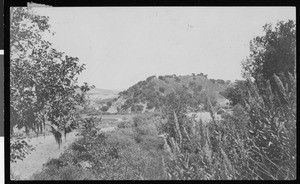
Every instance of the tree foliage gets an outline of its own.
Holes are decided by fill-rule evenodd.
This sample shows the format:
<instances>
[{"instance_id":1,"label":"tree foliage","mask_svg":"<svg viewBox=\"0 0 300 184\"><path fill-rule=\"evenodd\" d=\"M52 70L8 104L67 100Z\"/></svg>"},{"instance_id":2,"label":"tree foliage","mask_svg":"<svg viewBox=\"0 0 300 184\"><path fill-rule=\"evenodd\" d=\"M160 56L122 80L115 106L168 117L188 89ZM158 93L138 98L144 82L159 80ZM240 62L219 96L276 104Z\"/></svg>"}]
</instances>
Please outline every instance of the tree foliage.
<instances>
[{"instance_id":1,"label":"tree foliage","mask_svg":"<svg viewBox=\"0 0 300 184\"><path fill-rule=\"evenodd\" d=\"M242 97L245 92L245 81L241 80L236 80L233 87L230 87L223 91L219 93L226 98L231 101L231 105L234 106L239 103L239 104L243 104L243 99Z\"/></svg>"},{"instance_id":2,"label":"tree foliage","mask_svg":"<svg viewBox=\"0 0 300 184\"><path fill-rule=\"evenodd\" d=\"M75 107L77 105L84 105L85 101L85 93L92 87L86 83L82 86L77 86L77 77L86 67L80 64L78 58L69 56L53 48L51 43L43 39L43 35L47 32L54 34L50 30L50 26L48 22L49 18L35 14L31 9L25 8L11 8L10 44L10 107L11 117L10 121L11 133L13 133L13 127L22 128L26 128L27 134L30 129L38 134L42 132L46 125L55 127L55 131L68 133L74 125L79 117Z\"/></svg>"},{"instance_id":3,"label":"tree foliage","mask_svg":"<svg viewBox=\"0 0 300 184\"><path fill-rule=\"evenodd\" d=\"M262 77L268 80L275 74L279 76L283 73L286 77L288 72L295 76L295 68L296 60L295 62L296 54L296 25L294 21L290 20L286 22L282 21L277 23L274 29L273 29L271 24L267 24L263 26L265 34L264 36L258 36L253 39L250 43L250 50L251 54L243 63L243 72L244 76L250 76L256 79Z\"/></svg>"}]
</instances>

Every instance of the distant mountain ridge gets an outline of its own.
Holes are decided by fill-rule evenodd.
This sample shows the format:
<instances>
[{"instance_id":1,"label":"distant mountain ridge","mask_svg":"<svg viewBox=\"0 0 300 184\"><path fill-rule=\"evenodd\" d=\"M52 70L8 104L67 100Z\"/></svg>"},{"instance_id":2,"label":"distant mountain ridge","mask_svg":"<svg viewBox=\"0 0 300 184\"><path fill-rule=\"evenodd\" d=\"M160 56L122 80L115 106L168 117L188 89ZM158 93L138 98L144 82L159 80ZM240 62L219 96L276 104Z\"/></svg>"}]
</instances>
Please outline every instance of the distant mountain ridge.
<instances>
[{"instance_id":1,"label":"distant mountain ridge","mask_svg":"<svg viewBox=\"0 0 300 184\"><path fill-rule=\"evenodd\" d=\"M118 93L121 91L106 89L94 88L87 92L87 96L92 100L102 100L106 99L115 98L119 96Z\"/></svg>"}]
</instances>

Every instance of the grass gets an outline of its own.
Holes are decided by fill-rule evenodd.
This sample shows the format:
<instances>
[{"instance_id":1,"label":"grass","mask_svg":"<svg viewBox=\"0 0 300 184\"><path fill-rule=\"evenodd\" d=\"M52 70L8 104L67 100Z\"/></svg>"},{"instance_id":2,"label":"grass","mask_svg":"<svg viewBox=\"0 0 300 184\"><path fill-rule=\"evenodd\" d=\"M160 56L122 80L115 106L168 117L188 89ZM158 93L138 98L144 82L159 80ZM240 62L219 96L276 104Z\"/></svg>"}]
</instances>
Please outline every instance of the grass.
<instances>
[{"instance_id":1,"label":"grass","mask_svg":"<svg viewBox=\"0 0 300 184\"><path fill-rule=\"evenodd\" d=\"M54 159L50 160L45 164L42 172L33 175L31 179L38 180L68 180L72 179L81 180L87 178L100 180L133 179L135 180L146 179L154 180L166 178L162 165L162 158L165 154L161 148L162 148L163 141L158 136L155 126L144 117L137 117L131 122L132 126L130 127L121 128L116 131L105 134L101 134L100 137L84 135L85 137L74 143L61 155L59 159ZM85 162L83 161L91 163L92 167L84 170L79 163ZM137 141L138 136L141 140ZM132 125L136 122L136 126Z\"/></svg>"}]
</instances>

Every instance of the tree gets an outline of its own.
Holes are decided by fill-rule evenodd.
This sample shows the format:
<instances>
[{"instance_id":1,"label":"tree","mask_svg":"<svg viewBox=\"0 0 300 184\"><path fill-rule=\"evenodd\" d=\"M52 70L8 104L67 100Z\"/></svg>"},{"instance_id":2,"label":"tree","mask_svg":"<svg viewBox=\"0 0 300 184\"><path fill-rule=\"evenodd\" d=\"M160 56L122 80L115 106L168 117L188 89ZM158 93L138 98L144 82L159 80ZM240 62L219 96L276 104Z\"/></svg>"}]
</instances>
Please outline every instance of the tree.
<instances>
[{"instance_id":1,"label":"tree","mask_svg":"<svg viewBox=\"0 0 300 184\"><path fill-rule=\"evenodd\" d=\"M157 77L161 80L164 80L164 77L162 76Z\"/></svg>"},{"instance_id":2,"label":"tree","mask_svg":"<svg viewBox=\"0 0 300 184\"><path fill-rule=\"evenodd\" d=\"M105 104L109 107L112 105L112 101L109 101Z\"/></svg>"},{"instance_id":3,"label":"tree","mask_svg":"<svg viewBox=\"0 0 300 184\"><path fill-rule=\"evenodd\" d=\"M71 127L75 128L76 121L80 118L76 110L75 105L84 105L86 101L85 97L85 93L93 87L86 83L82 86L77 86L77 76L85 69L84 65L80 65L78 58L65 55L63 52L60 52L53 48L51 43L43 39L42 35L46 32L54 34L50 30L50 26L48 22L48 17L36 15L31 9L25 8L11 8L10 44L10 114L10 118L11 135L13 135L13 127L21 128L25 128L27 133L32 130L38 134L43 132L46 125L51 126L57 132L64 132L66 134L71 131ZM14 144L15 139L11 138L11 145ZM19 149L15 147L10 149Z\"/></svg>"},{"instance_id":4,"label":"tree","mask_svg":"<svg viewBox=\"0 0 300 184\"><path fill-rule=\"evenodd\" d=\"M162 93L166 92L165 91L165 88L163 87L159 87L159 91Z\"/></svg>"},{"instance_id":5,"label":"tree","mask_svg":"<svg viewBox=\"0 0 300 184\"><path fill-rule=\"evenodd\" d=\"M151 109L153 109L154 105L152 102L148 102L146 108L150 110Z\"/></svg>"},{"instance_id":6,"label":"tree","mask_svg":"<svg viewBox=\"0 0 300 184\"><path fill-rule=\"evenodd\" d=\"M235 88L243 91L240 95L243 101L242 105L249 117L248 124L248 129L251 142L247 144L250 146L251 158L253 162L250 166L251 170L255 169L255 174L264 179L294 179L296 176L296 79L295 65L296 61L295 55L296 45L295 28L296 26L294 21L290 20L286 22L282 21L278 22L274 31L271 24L266 24L264 27L265 35L261 37L256 37L250 44L251 55L243 63L243 73L246 80L243 85Z\"/></svg>"},{"instance_id":7,"label":"tree","mask_svg":"<svg viewBox=\"0 0 300 184\"><path fill-rule=\"evenodd\" d=\"M103 106L102 108L101 106L101 111L105 112L110 108L107 106Z\"/></svg>"},{"instance_id":8,"label":"tree","mask_svg":"<svg viewBox=\"0 0 300 184\"><path fill-rule=\"evenodd\" d=\"M231 105L234 106L239 103L239 104L243 104L243 96L246 92L246 81L240 80L236 80L233 87L229 87L224 91L220 92L220 94L226 98L231 101Z\"/></svg>"},{"instance_id":9,"label":"tree","mask_svg":"<svg viewBox=\"0 0 300 184\"><path fill-rule=\"evenodd\" d=\"M145 80L148 82L150 82L153 78L157 77L154 75L149 77Z\"/></svg>"},{"instance_id":10,"label":"tree","mask_svg":"<svg viewBox=\"0 0 300 184\"><path fill-rule=\"evenodd\" d=\"M272 24L267 24L263 27L265 34L264 36L258 36L253 39L250 43L250 50L251 54L243 63L243 76L250 76L256 79L262 77L267 80L269 80L275 74L280 77L283 73L287 77L288 72L295 76L296 52L296 25L294 21L290 20L286 22L281 21L276 24L275 29L272 29Z\"/></svg>"}]
</instances>

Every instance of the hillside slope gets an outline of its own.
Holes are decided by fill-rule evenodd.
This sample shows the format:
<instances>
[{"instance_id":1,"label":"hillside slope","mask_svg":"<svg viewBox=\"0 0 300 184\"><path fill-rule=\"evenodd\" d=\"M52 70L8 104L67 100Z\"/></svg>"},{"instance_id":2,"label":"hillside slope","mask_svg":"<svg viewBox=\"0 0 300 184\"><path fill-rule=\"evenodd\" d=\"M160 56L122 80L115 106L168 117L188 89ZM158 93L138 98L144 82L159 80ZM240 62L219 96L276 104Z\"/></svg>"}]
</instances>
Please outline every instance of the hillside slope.
<instances>
[{"instance_id":1,"label":"hillside slope","mask_svg":"<svg viewBox=\"0 0 300 184\"><path fill-rule=\"evenodd\" d=\"M174 75L158 76L160 77L153 76L149 77L145 80L139 82L126 90L119 93L119 97L113 101L107 112L111 113L124 112L128 113L133 112L139 112L152 111L155 109L159 109L161 104L160 103L161 101L166 95L179 89L186 89L191 92L198 95L200 98L204 99L205 93L209 94L209 95L214 103L224 102L225 98L218 93L223 91L231 85L230 81L225 81L220 79L216 80L212 79L208 79L206 75L200 74L196 75L195 74L191 75L178 76Z\"/></svg>"}]
</instances>

